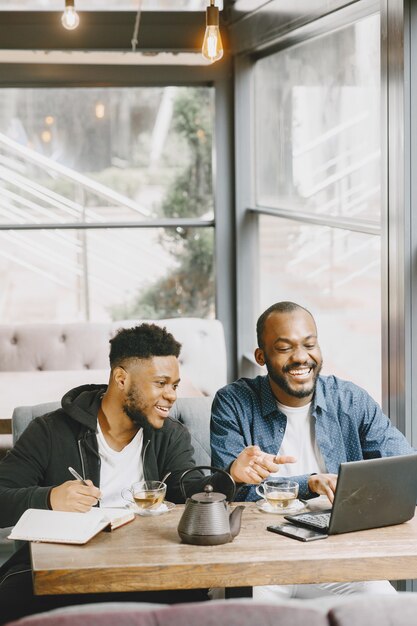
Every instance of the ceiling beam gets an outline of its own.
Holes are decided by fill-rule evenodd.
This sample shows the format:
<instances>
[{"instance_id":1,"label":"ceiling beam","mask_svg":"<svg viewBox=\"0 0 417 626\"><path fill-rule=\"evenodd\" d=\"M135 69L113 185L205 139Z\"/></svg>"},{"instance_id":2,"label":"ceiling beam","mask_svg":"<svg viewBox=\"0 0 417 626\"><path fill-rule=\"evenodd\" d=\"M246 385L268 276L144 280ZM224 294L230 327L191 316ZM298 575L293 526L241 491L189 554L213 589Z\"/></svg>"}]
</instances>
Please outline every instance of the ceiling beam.
<instances>
[{"instance_id":1,"label":"ceiling beam","mask_svg":"<svg viewBox=\"0 0 417 626\"><path fill-rule=\"evenodd\" d=\"M163 66L153 65L145 66L123 65L102 65L40 64L0 63L0 87L89 87L144 86L169 85L186 86L190 84L211 85L217 80L232 80L232 66L229 58L225 57L222 62L204 66Z\"/></svg>"},{"instance_id":2,"label":"ceiling beam","mask_svg":"<svg viewBox=\"0 0 417 626\"><path fill-rule=\"evenodd\" d=\"M72 31L65 30L60 23L62 12L38 11L0 11L0 49L18 50L98 50L127 51L132 49L132 39L137 12L100 12L96 11L86 12L79 11L80 19L80 26ZM162 51L198 51L201 47L205 26L205 12L141 12L137 50L153 52ZM224 47L228 49L226 28L222 27L222 38Z\"/></svg>"}]
</instances>

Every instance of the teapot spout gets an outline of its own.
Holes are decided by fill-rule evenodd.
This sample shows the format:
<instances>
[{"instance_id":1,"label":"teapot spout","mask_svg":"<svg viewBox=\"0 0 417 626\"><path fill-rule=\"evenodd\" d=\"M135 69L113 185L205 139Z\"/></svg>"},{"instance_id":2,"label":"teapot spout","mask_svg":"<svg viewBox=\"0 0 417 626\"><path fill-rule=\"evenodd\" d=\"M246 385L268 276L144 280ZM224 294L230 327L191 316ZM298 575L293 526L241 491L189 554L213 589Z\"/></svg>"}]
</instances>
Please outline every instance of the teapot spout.
<instances>
[{"instance_id":1,"label":"teapot spout","mask_svg":"<svg viewBox=\"0 0 417 626\"><path fill-rule=\"evenodd\" d=\"M243 506L236 506L230 514L229 518L230 526L230 533L232 538L236 537L240 531L241 527L241 518L244 508Z\"/></svg>"}]
</instances>

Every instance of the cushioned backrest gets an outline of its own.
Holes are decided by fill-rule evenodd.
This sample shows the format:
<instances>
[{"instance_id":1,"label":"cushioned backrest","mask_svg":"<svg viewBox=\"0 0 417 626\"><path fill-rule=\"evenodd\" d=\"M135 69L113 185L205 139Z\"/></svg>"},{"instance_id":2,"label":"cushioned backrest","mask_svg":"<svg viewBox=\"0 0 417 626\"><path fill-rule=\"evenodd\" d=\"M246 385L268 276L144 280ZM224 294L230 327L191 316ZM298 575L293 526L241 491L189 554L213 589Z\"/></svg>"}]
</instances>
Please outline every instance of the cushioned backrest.
<instances>
[{"instance_id":1,"label":"cushioned backrest","mask_svg":"<svg viewBox=\"0 0 417 626\"><path fill-rule=\"evenodd\" d=\"M227 382L226 352L223 327L220 321L212 319L190 318L175 318L158 320L125 320L107 323L84 322L63 324L56 323L20 324L8 324L0 325L0 372L26 371L77 370L103 370L108 368L109 340L119 328L131 327L146 321L166 327L182 345L180 357L181 376L189 380L206 395L212 395Z\"/></svg>"},{"instance_id":2,"label":"cushioned backrest","mask_svg":"<svg viewBox=\"0 0 417 626\"><path fill-rule=\"evenodd\" d=\"M15 443L28 425L34 418L45 414L55 410L61 406L61 402L50 402L31 406L21 406L14 409L12 416L12 422L13 444Z\"/></svg>"},{"instance_id":3,"label":"cushioned backrest","mask_svg":"<svg viewBox=\"0 0 417 626\"><path fill-rule=\"evenodd\" d=\"M387 595L355 594L354 598L346 599L346 602L341 603L331 609L328 616L331 626L414 626L417 622L417 594L413 593L400 593L396 595Z\"/></svg>"},{"instance_id":4,"label":"cushioned backrest","mask_svg":"<svg viewBox=\"0 0 417 626\"><path fill-rule=\"evenodd\" d=\"M65 324L53 323L11 324L0 325L0 371L31 371L104 369L108 367L109 341L114 331L111 325L107 323L96 323L78 322Z\"/></svg>"},{"instance_id":5,"label":"cushioned backrest","mask_svg":"<svg viewBox=\"0 0 417 626\"><path fill-rule=\"evenodd\" d=\"M192 444L195 452L194 457L197 465L211 465L210 436L210 420L212 397L196 397L194 398L178 398L170 412L171 416L183 423L188 429L191 435Z\"/></svg>"},{"instance_id":6,"label":"cushioned backrest","mask_svg":"<svg viewBox=\"0 0 417 626\"><path fill-rule=\"evenodd\" d=\"M97 626L150 626L250 626L328 626L326 616L317 610L298 606L279 606L228 600L197 603L180 604L157 607L151 604L129 603L124 604L116 603L90 604L59 609L24 618L8 626L20 626Z\"/></svg>"}]
</instances>

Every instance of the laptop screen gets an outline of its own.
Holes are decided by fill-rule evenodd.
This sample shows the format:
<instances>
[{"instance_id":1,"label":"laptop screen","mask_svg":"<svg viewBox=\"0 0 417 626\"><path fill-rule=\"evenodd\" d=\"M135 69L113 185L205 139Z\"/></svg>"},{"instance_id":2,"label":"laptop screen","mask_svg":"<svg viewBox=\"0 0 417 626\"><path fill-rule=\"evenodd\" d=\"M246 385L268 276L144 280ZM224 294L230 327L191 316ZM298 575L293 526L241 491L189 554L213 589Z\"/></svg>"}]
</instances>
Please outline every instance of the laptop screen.
<instances>
[{"instance_id":1,"label":"laptop screen","mask_svg":"<svg viewBox=\"0 0 417 626\"><path fill-rule=\"evenodd\" d=\"M328 534L336 534L403 523L415 515L417 495L417 454L406 455L342 463L340 467L336 491L330 520Z\"/></svg>"}]
</instances>

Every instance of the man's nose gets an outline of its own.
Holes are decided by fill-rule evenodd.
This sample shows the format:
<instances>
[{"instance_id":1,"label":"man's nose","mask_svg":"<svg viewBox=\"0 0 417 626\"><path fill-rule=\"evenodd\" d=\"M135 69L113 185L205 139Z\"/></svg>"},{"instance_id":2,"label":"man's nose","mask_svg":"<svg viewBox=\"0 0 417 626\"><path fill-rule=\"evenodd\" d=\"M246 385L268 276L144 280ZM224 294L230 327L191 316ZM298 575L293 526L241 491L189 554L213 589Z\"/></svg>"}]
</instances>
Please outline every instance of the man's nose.
<instances>
[{"instance_id":1,"label":"man's nose","mask_svg":"<svg viewBox=\"0 0 417 626\"><path fill-rule=\"evenodd\" d=\"M168 399L173 402L175 402L177 395L176 389L169 385L166 385L164 389L164 393L163 394L164 398Z\"/></svg>"},{"instance_id":2,"label":"man's nose","mask_svg":"<svg viewBox=\"0 0 417 626\"><path fill-rule=\"evenodd\" d=\"M307 349L303 346L299 346L293 351L291 360L295 362L306 363L309 359L309 354Z\"/></svg>"}]
</instances>

